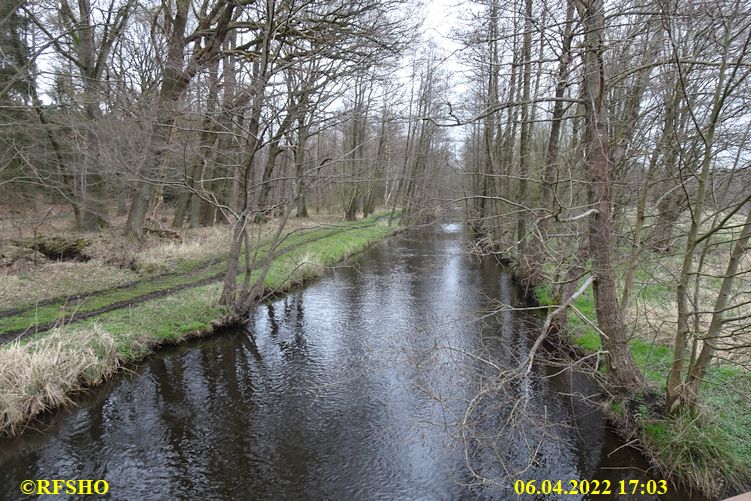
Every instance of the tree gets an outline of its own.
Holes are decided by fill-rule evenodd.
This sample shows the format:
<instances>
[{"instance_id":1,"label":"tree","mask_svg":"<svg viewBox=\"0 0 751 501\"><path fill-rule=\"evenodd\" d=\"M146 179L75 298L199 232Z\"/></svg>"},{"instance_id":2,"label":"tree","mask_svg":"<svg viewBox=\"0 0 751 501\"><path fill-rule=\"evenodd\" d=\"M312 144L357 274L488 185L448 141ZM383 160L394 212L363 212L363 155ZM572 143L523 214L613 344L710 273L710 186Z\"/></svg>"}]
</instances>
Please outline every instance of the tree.
<instances>
[{"instance_id":1,"label":"tree","mask_svg":"<svg viewBox=\"0 0 751 501\"><path fill-rule=\"evenodd\" d=\"M716 40L717 46L709 48L715 54L719 54L716 64L716 73L709 83L714 85L710 103L699 104L693 96L689 95L676 36L671 27L669 34L680 81L680 88L688 104L691 122L701 140L701 161L696 177L696 192L690 201L691 215L676 292L678 314L672 365L667 380L666 394L667 408L672 411L695 408L701 380L715 352L715 339L719 336L729 305L731 291L738 272L739 260L744 253L749 239L749 219L744 223L740 235L733 246L715 303L709 327L703 339L703 345L697 358L697 342L689 355L688 344L692 331L690 323L692 315L690 288L691 278L701 273L701 259L698 266L695 259L700 243L710 238L728 223L728 216L719 219L707 230L702 230L710 194L710 179L716 144L716 135L727 107L751 71L744 63L751 43L751 29L742 10L736 2L717 6L724 11L717 23L720 35ZM745 199L731 210L731 215L741 209L751 197ZM687 364L688 372L684 379L684 370Z\"/></svg>"},{"instance_id":2,"label":"tree","mask_svg":"<svg viewBox=\"0 0 751 501\"><path fill-rule=\"evenodd\" d=\"M218 57L220 49L229 31L236 4L220 0L212 5L204 3L196 21L196 28L188 34L187 30L191 8L191 0L175 0L175 11L172 15L172 0L163 0L161 8L167 41L167 58L162 69L162 79L156 105L156 120L150 139L146 161L140 173L141 180L131 205L125 231L139 238L142 234L143 223L154 193L154 187L168 148L173 125L176 117L178 103L193 77L204 65ZM184 54L185 48L192 44L193 48L187 63Z\"/></svg>"},{"instance_id":3,"label":"tree","mask_svg":"<svg viewBox=\"0 0 751 501\"><path fill-rule=\"evenodd\" d=\"M125 30L136 0L111 1L101 7L88 0L79 0L75 12L67 0L62 0L58 8L49 10L54 13L51 25L59 28L60 33L49 27L49 22L30 10L26 10L30 19L46 38L45 43L54 48L59 57L71 63L77 68L82 89L81 96L83 117L86 121L84 134L85 140L84 161L80 178L81 184L82 208L79 226L84 231L97 231L102 224L106 224L105 185L102 164L99 154L98 126L103 117L102 107L103 101L102 80L113 46ZM41 107L37 104L37 110L41 112ZM40 120L47 120L40 114ZM53 143L54 148L61 148Z\"/></svg>"},{"instance_id":4,"label":"tree","mask_svg":"<svg viewBox=\"0 0 751 501\"><path fill-rule=\"evenodd\" d=\"M250 52L253 58L250 113L246 121L247 144L245 162L241 169L241 184L240 202L232 217L232 238L221 301L239 316L245 315L259 296L268 267L280 242L282 230L289 214L291 200L282 198L277 204L282 210L283 216L256 279L251 285L250 240L246 227L251 221L263 219L269 210L269 197L276 161L282 150L282 140L290 135L295 124L306 124L307 116L331 97L326 96L344 79L357 74L357 70L368 66L385 53L397 54L411 27L403 18L387 13L399 3L370 0L340 3L310 1L299 6L281 4L268 0L262 5L257 5L252 13L256 16L248 26L255 35L242 50ZM258 185L254 185L251 178L263 147L267 147L267 154ZM309 78L299 78L317 59L327 74L312 73ZM246 268L239 292L237 285L243 245L245 249ZM270 92L283 85L286 90L282 95ZM258 200L254 207L251 196L257 188ZM314 91L323 97L312 99Z\"/></svg>"},{"instance_id":5,"label":"tree","mask_svg":"<svg viewBox=\"0 0 751 501\"><path fill-rule=\"evenodd\" d=\"M590 216L589 231L589 254L592 260L593 286L598 324L602 332L602 344L607 353L608 375L617 387L632 390L643 386L643 379L629 351L624 323L618 303L615 270L613 227L610 198L608 121L605 98L607 92L603 61L605 20L604 4L602 0L577 1L576 6L585 31L585 43L583 85L586 120L586 162L590 181L589 196L591 207L596 211Z\"/></svg>"}]
</instances>

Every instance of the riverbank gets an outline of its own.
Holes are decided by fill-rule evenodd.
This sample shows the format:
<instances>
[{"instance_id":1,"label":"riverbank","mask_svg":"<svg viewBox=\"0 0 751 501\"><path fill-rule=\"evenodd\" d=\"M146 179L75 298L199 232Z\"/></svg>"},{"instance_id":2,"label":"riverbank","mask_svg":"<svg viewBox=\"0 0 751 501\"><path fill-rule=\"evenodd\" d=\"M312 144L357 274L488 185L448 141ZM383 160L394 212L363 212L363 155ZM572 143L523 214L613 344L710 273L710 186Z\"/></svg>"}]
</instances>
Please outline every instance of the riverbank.
<instances>
[{"instance_id":1,"label":"riverbank","mask_svg":"<svg viewBox=\"0 0 751 501\"><path fill-rule=\"evenodd\" d=\"M642 393L628 400L613 398L605 402L605 412L624 439L636 442L644 454L663 476L712 498L734 494L751 489L751 416L748 411L749 403L744 396L751 394L751 374L739 366L728 363L717 363L711 368L701 391L702 398L699 412L693 415L668 416L664 411L664 399L666 380L672 359L672 348L667 337L658 330L648 328L650 324L665 323L665 317L637 317L639 311L666 310L664 302L671 299L671 291L658 284L642 286L639 297L640 306L631 308L627 315L628 325L632 334L629 344L631 353L648 386ZM591 325L581 317L596 319L593 293L590 289L573 302L574 310L569 311L567 328L557 337L581 358L595 353L601 348L599 335ZM551 305L558 302L551 295L551 286L541 286L534 293L540 305Z\"/></svg>"},{"instance_id":2,"label":"riverbank","mask_svg":"<svg viewBox=\"0 0 751 501\"><path fill-rule=\"evenodd\" d=\"M17 259L12 266L0 268L5 286L0 291L0 343L66 323L144 301L183 289L220 281L226 267L226 251L230 237L229 226L217 226L183 231L178 239L146 238L141 242L133 242L116 233L101 235L72 234L66 237L87 241L85 260L63 261L46 260L43 255L37 264L17 255L24 250L6 245L2 255ZM332 217L320 216L300 221L295 218L284 227L288 235L282 245L282 251L337 231L338 221ZM268 247L268 241L275 230L278 221L271 220L261 225L253 225L252 231L258 243L255 247L261 252ZM55 238L65 235L65 225L44 229ZM105 245L102 241L113 242L118 246L115 250L110 242Z\"/></svg>"},{"instance_id":3,"label":"riverbank","mask_svg":"<svg viewBox=\"0 0 751 501\"><path fill-rule=\"evenodd\" d=\"M571 400L570 394L591 394L596 388L587 381L562 375L535 380L524 403L525 415L515 414L519 386L497 387L498 377L518 367L520 351L529 341L529 313L511 310L501 317L480 317L492 309L496 298L517 298L519 293L507 270L495 265L493 258L479 259L466 254L466 229L457 224L442 224L413 229L365 251L357 259L301 289L262 305L248 324L228 332L163 349L139 363L127 377L118 377L76 399L77 408L44 417L45 431L26 430L21 436L0 441L0 497L12 497L22 478L105 478L114 496L174 498L191 497L217 498L243 489L262 499L359 499L366 493L390 499L510 499L515 480L570 478L572 472L617 484L620 479L654 480L643 457L608 430L600 412L590 413ZM671 490L671 501L694 499L683 490ZM461 420L474 396L478 406ZM547 366L537 365L534 373L550 374Z\"/></svg>"},{"instance_id":4,"label":"riverbank","mask_svg":"<svg viewBox=\"0 0 751 501\"><path fill-rule=\"evenodd\" d=\"M227 323L227 311L217 303L222 284L215 282L164 294L131 306L123 306L48 331L35 334L0 347L0 434L18 434L36 416L44 411L71 404L71 396L82 389L99 384L127 364L141 360L162 345L178 343L189 338L208 335ZM274 261L265 279L265 295L281 294L325 273L330 267L394 233L382 215L376 215L356 222L338 223L293 230L283 244L284 251Z\"/></svg>"}]
</instances>

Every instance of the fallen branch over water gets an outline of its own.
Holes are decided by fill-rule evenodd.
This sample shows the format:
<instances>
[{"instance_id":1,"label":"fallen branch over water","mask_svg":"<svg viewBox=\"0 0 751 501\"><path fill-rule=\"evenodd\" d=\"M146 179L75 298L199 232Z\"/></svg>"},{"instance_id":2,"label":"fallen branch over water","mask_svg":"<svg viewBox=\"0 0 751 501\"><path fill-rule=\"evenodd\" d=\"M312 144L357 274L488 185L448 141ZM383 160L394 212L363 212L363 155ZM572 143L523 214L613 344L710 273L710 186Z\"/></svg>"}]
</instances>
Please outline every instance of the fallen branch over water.
<instances>
[{"instance_id":1,"label":"fallen branch over water","mask_svg":"<svg viewBox=\"0 0 751 501\"><path fill-rule=\"evenodd\" d=\"M548 314L544 323L540 334L531 348L525 361L520 365L519 369L523 371L524 374L529 374L531 370L536 352L548 333L551 324L556 315L566 310L572 302L576 300L579 297L589 288L593 281L593 277L589 276L579 289L561 304L553 311Z\"/></svg>"}]
</instances>

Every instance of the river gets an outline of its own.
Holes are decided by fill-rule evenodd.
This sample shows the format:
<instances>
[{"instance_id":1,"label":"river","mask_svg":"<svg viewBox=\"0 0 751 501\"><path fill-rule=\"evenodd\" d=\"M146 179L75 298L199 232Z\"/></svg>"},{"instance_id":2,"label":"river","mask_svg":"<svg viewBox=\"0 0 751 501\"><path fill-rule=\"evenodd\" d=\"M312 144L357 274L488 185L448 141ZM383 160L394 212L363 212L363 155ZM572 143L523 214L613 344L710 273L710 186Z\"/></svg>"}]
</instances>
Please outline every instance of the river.
<instances>
[{"instance_id":1,"label":"river","mask_svg":"<svg viewBox=\"0 0 751 501\"><path fill-rule=\"evenodd\" d=\"M111 499L515 499L513 480L546 480L595 479L612 481L651 478L645 460L609 430L598 411L573 394L597 395L585 376L547 366L534 366L534 379L496 391L499 370L517 365L533 342L536 318L518 310L489 315L496 302L519 305L510 275L491 258L469 257L462 225L444 224L384 241L305 288L259 308L245 327L161 351L129 372L77 398L77 407L53 413L19 437L0 440L0 499L20 498L19 483L26 479L106 479ZM662 499L701 499L672 487ZM622 499L658 499L639 495ZM560 499L582 499L574 494Z\"/></svg>"}]
</instances>

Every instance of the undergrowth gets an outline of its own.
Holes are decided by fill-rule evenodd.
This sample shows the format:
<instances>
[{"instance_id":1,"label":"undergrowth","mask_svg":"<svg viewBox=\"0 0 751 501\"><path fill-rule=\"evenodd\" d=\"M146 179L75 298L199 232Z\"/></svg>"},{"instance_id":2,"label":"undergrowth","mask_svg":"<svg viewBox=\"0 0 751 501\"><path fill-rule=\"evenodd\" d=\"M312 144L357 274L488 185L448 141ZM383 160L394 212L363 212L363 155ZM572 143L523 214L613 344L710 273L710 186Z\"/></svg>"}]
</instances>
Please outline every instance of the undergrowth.
<instances>
[{"instance_id":1,"label":"undergrowth","mask_svg":"<svg viewBox=\"0 0 751 501\"><path fill-rule=\"evenodd\" d=\"M690 488L698 488L711 495L718 496L722 493L748 490L751 484L751 407L748 397L751 393L751 374L738 367L726 364L715 364L710 370L700 392L701 402L697 413L665 416L660 408L633 412L633 418L642 432L642 441L647 453L657 460L661 469ZM649 385L660 394L664 393L667 375L672 361L672 347L633 335L629 342L630 352ZM585 352L595 352L601 348L600 335L574 311L569 311L566 335L572 344ZM594 297L591 289L572 303L581 314L596 323ZM558 304L550 285L543 285L534 292L538 301L542 305ZM664 298L666 293L663 286L657 284L654 291L645 286L640 293L643 300ZM609 401L609 410L620 418L626 417L627 406L617 401Z\"/></svg>"}]
</instances>

